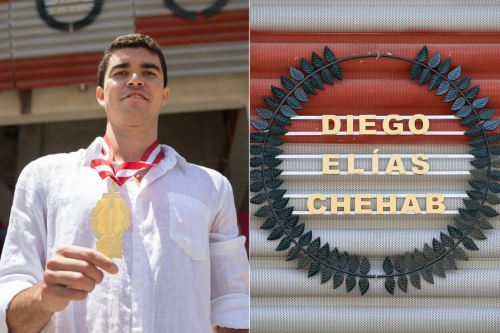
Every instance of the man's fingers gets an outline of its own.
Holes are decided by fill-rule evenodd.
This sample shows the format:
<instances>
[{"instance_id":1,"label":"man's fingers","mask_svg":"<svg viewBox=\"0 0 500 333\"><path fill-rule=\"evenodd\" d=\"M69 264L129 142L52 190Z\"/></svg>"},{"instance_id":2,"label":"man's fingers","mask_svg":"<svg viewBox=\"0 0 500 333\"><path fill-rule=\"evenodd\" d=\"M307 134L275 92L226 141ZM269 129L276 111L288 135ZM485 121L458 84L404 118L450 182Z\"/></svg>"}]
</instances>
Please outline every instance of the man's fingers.
<instances>
[{"instance_id":1,"label":"man's fingers","mask_svg":"<svg viewBox=\"0 0 500 333\"><path fill-rule=\"evenodd\" d=\"M87 261L109 273L114 274L118 273L118 268L114 262L108 257L95 250L87 248L76 246L60 246L56 251L56 253L65 257Z\"/></svg>"},{"instance_id":2,"label":"man's fingers","mask_svg":"<svg viewBox=\"0 0 500 333\"><path fill-rule=\"evenodd\" d=\"M67 271L80 272L84 274L93 280L97 283L102 282L104 276L102 271L92 264L86 261L70 258L68 258L58 255L57 256L47 261L47 269L54 271Z\"/></svg>"},{"instance_id":3,"label":"man's fingers","mask_svg":"<svg viewBox=\"0 0 500 333\"><path fill-rule=\"evenodd\" d=\"M44 282L48 285L52 286L56 285L60 285L65 286L72 289L79 290L87 292L91 292L95 287L95 282L84 274L80 272L58 271L46 270L44 274Z\"/></svg>"},{"instance_id":4,"label":"man's fingers","mask_svg":"<svg viewBox=\"0 0 500 333\"><path fill-rule=\"evenodd\" d=\"M54 296L68 300L81 300L85 299L88 293L84 291L72 289L63 286L51 285L46 287L46 292Z\"/></svg>"}]
</instances>

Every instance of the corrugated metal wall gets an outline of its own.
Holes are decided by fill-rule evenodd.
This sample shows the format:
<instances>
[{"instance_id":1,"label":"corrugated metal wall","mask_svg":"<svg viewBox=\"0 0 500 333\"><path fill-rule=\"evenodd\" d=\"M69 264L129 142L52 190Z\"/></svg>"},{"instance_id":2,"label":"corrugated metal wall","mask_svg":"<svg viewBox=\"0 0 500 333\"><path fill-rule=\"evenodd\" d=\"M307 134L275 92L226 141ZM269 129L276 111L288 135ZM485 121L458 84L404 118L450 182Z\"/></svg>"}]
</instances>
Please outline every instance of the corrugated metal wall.
<instances>
[{"instance_id":1,"label":"corrugated metal wall","mask_svg":"<svg viewBox=\"0 0 500 333\"><path fill-rule=\"evenodd\" d=\"M431 120L431 131L446 131L441 135L411 136L319 136L308 133L321 131L321 121L296 118L284 140L281 170L286 194L307 230L340 250L370 258L374 275L383 273L381 266L384 256L399 255L430 242L451 223L469 189L470 149L463 135L450 132L464 132L457 119ZM253 0L251 6L251 117L257 119L255 108L264 106L262 96L271 96L270 85L281 86L280 75L289 75L289 66L299 67L301 58L311 59L312 51L322 55L324 46L331 48L339 59L353 54L388 53L414 58L423 45L427 45L431 55L439 51L444 58L451 57L452 66L461 65L463 73L472 75L472 85L481 84L479 97L490 96L489 108L500 107L500 68L494 64L500 63L499 2L495 1L373 1L337 1L335 6L326 1L312 1L305 7L294 1ZM358 287L347 294L345 284L334 290L331 280L322 286L319 275L307 279L307 270L296 270L297 261L285 262L287 252L274 251L279 242L266 240L270 231L259 229L265 219L253 217L251 223L252 308L251 313L252 332L357 332L500 332L500 218L490 219L494 229L485 232L488 239L475 241L480 251L467 251L471 260L458 262L458 271L447 271L446 279L435 277L433 285L423 281L420 291L410 286L407 294L397 289L393 297L385 290L384 279L370 280L370 290L362 297ZM370 58L342 63L343 79L312 96L298 115L401 114L451 115L448 104L421 85L408 81L410 65L403 61ZM425 194L434 192L445 194L446 215L307 215L306 200L308 193L399 193L398 208L407 193ZM321 175L321 159L317 155L328 153L370 155L375 148L382 154L404 154L425 153L430 155L430 173L424 176L404 175ZM369 167L369 158L356 161L357 166ZM339 169L346 171L344 156ZM251 211L255 212L259 207L252 204ZM391 5L384 9L375 5ZM422 15L433 14L424 20Z\"/></svg>"},{"instance_id":2,"label":"corrugated metal wall","mask_svg":"<svg viewBox=\"0 0 500 333\"><path fill-rule=\"evenodd\" d=\"M217 15L207 18L198 17L195 21L174 16L161 0L106 0L100 13L92 24L73 32L64 32L51 28L41 20L37 11L35 1L19 0L0 4L0 90L13 89L26 89L64 85L74 83L95 83L95 67L105 46L116 36L137 31L148 34L157 39L163 47L169 63L169 76L183 76L196 74L231 73L245 73L248 69L248 2L241 0L231 0ZM212 5L212 0L178 0L178 4L189 10L200 10ZM72 17L58 18L62 21Z\"/></svg>"}]
</instances>

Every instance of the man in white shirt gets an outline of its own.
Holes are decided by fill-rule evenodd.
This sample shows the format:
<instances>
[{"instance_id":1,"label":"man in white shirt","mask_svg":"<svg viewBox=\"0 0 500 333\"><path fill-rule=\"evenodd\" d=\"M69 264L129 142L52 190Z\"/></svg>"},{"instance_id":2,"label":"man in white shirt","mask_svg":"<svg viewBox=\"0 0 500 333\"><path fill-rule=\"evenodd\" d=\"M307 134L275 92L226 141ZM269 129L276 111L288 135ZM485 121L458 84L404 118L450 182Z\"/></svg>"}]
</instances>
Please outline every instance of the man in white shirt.
<instances>
[{"instance_id":1,"label":"man in white shirt","mask_svg":"<svg viewBox=\"0 0 500 333\"><path fill-rule=\"evenodd\" d=\"M17 183L8 231L0 264L0 332L181 332L196 333L210 332L214 326L218 332L249 332L248 262L244 248L244 237L239 237L231 187L226 178L215 171L188 163L170 147L157 144L158 116L168 97L166 62L161 50L154 40L144 35L133 34L119 37L108 46L99 67L96 98L107 114L106 136L95 140L89 147L72 153L45 156L29 164L22 172ZM113 209L102 214L115 214L109 221L116 221L127 215L130 227L123 229L119 249L123 257L113 260L96 250L96 239L100 237L93 219L93 208L113 187L130 212L119 216ZM113 233L115 227L104 225L99 232Z\"/></svg>"}]
</instances>

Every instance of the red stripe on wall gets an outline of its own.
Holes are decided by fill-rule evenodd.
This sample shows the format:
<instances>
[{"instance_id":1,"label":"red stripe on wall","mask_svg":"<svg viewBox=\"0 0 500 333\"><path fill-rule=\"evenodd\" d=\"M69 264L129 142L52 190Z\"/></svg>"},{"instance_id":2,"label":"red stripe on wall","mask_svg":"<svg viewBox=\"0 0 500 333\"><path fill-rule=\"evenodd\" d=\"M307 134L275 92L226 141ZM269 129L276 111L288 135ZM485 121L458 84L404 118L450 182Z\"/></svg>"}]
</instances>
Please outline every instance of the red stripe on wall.
<instances>
[{"instance_id":1,"label":"red stripe on wall","mask_svg":"<svg viewBox=\"0 0 500 333\"><path fill-rule=\"evenodd\" d=\"M263 96L272 96L271 85L281 87L280 76L289 76L290 65L299 68L302 57L311 62L311 53L315 52L322 56L324 47L328 46L336 55L338 59L357 54L368 54L387 53L414 58L423 45L427 45L430 55L440 52L442 59L451 58L453 68L460 64L463 75L471 75L472 79L471 87L478 84L481 86L478 98L486 96L490 98L487 108L499 109L500 103L500 67L492 65L500 62L500 33L419 33L415 32L401 33L272 33L252 32L250 53L251 73L250 92L252 118L258 118L255 111L256 107L266 107L263 101ZM392 114L409 115L419 113L430 115L452 115L450 108L452 103L443 103L444 96L435 96L435 91L428 91L427 85L422 86L408 80L411 66L409 62L384 58L366 58L341 62L343 81L336 81L333 86L325 85L325 91L317 90L317 96L309 95L310 101L304 105L304 109L296 111L300 115L316 115L329 114L348 115L370 114L383 115ZM413 143L417 142L428 143L461 142L468 140L462 136L401 136L283 136L286 142L316 143L321 142L380 143ZM431 121L431 129L459 131L468 129L459 125L460 119L455 120ZM287 129L291 131L310 131L321 130L320 121L296 121Z\"/></svg>"},{"instance_id":2,"label":"red stripe on wall","mask_svg":"<svg viewBox=\"0 0 500 333\"><path fill-rule=\"evenodd\" d=\"M224 12L208 18L199 17L195 20L187 20L175 16L169 15L142 17L136 18L136 31L149 35L158 41L162 45L178 45L198 43L236 41L243 41L248 40L248 10Z\"/></svg>"}]
</instances>

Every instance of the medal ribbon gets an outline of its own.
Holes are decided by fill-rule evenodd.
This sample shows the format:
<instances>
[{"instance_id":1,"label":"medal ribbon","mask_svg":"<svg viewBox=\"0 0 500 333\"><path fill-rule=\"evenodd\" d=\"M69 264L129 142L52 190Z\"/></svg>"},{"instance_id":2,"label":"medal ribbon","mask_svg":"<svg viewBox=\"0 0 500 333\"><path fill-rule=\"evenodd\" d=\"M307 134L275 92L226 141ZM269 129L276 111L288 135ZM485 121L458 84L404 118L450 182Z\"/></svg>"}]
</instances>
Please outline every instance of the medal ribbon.
<instances>
[{"instance_id":1,"label":"medal ribbon","mask_svg":"<svg viewBox=\"0 0 500 333\"><path fill-rule=\"evenodd\" d=\"M97 170L98 173L102 179L109 177L117 184L120 186L124 184L127 180L139 171L153 166L159 163L164 158L164 154L157 140L150 145L143 154L139 162L125 162L116 166L111 162L113 155L110 139L105 135L102 140L102 148L98 159L91 160L91 167Z\"/></svg>"}]
</instances>

